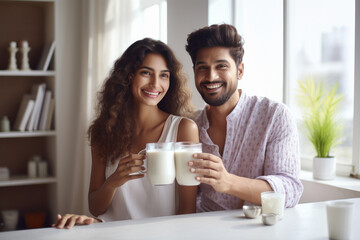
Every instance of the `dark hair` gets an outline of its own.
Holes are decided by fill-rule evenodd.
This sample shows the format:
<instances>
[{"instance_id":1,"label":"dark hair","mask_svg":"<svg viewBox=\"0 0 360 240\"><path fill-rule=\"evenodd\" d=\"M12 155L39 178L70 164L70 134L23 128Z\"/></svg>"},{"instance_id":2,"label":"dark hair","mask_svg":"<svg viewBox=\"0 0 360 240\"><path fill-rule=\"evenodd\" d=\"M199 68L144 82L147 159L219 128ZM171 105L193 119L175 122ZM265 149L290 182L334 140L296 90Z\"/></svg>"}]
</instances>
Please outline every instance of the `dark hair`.
<instances>
[{"instance_id":1,"label":"dark hair","mask_svg":"<svg viewBox=\"0 0 360 240\"><path fill-rule=\"evenodd\" d=\"M238 33L235 27L231 25L227 24L221 24L219 25L215 24L197 30L189 34L187 40L186 51L190 54L192 61L195 66L196 59L198 50L207 47L218 47L216 46L228 47L230 50L230 54L235 62L237 66L241 63L243 58L244 52L243 46L244 42L242 37Z\"/></svg>"},{"instance_id":2,"label":"dark hair","mask_svg":"<svg viewBox=\"0 0 360 240\"><path fill-rule=\"evenodd\" d=\"M96 118L93 122L88 131L89 140L92 147L96 147L103 161L113 161L121 155L130 153L133 138L135 130L135 124L133 118L133 105L131 87L131 80L136 71L141 65L147 54L151 53L163 55L170 73L170 81L169 88L165 96L158 104L158 108L165 112L176 115L183 116L187 116L193 111L193 107L191 103L191 93L187 85L187 79L181 72L182 66L175 56L171 49L167 45L160 41L147 38L135 42L127 48L120 58L116 60L113 68L104 83L102 89L98 94L98 101L96 111Z\"/></svg>"}]
</instances>

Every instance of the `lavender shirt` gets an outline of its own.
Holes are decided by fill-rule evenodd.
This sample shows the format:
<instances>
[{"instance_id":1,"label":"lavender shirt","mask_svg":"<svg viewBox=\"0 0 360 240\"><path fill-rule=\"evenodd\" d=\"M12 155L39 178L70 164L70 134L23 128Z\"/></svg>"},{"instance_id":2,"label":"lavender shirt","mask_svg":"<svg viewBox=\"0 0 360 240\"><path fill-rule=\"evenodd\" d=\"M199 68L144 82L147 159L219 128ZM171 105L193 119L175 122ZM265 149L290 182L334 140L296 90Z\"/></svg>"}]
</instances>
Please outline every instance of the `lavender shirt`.
<instances>
[{"instance_id":1,"label":"lavender shirt","mask_svg":"<svg viewBox=\"0 0 360 240\"><path fill-rule=\"evenodd\" d=\"M300 165L299 150L299 145L296 124L288 109L284 104L272 101L266 98L262 98L254 96L247 96L243 91L239 100L236 106L230 114L226 117L227 123L226 138L223 152L223 156L220 155L218 146L213 143L208 134L209 123L205 109L199 112L195 120L199 128L199 133L200 141L203 145L203 152L210 153L222 158L224 165L228 172L240 176L255 179L262 179L268 182L275 192L286 192L285 207L293 207L298 203L303 191L303 186L299 178ZM231 195L216 192L210 185L204 184L200 184L200 193L197 206L197 212L208 211L214 211L228 209L237 209L240 199Z\"/></svg>"}]
</instances>

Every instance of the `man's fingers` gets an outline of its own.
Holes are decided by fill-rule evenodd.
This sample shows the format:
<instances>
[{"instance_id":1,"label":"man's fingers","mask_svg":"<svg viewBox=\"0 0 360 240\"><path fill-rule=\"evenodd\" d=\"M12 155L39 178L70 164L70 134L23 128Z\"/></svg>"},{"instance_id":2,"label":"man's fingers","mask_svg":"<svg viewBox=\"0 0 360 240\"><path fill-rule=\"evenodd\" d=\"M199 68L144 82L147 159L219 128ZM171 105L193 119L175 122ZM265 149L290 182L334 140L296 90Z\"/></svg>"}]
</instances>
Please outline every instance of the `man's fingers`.
<instances>
[{"instance_id":1,"label":"man's fingers","mask_svg":"<svg viewBox=\"0 0 360 240\"><path fill-rule=\"evenodd\" d=\"M214 178L210 178L207 176L198 176L194 178L201 183L207 184L213 186L216 184L216 180Z\"/></svg>"},{"instance_id":2,"label":"man's fingers","mask_svg":"<svg viewBox=\"0 0 360 240\"><path fill-rule=\"evenodd\" d=\"M206 160L193 160L189 162L189 166L196 168L207 168L215 170L221 170L221 165L218 163L212 161Z\"/></svg>"},{"instance_id":3,"label":"man's fingers","mask_svg":"<svg viewBox=\"0 0 360 240\"><path fill-rule=\"evenodd\" d=\"M212 154L208 153L195 153L194 155L193 153L193 158L196 159L200 159L209 160L214 162L218 162L222 160L218 157Z\"/></svg>"},{"instance_id":4,"label":"man's fingers","mask_svg":"<svg viewBox=\"0 0 360 240\"><path fill-rule=\"evenodd\" d=\"M220 175L220 173L214 170L208 168L204 169L200 168L190 168L190 172L198 174L206 177L211 178L219 179Z\"/></svg>"}]
</instances>

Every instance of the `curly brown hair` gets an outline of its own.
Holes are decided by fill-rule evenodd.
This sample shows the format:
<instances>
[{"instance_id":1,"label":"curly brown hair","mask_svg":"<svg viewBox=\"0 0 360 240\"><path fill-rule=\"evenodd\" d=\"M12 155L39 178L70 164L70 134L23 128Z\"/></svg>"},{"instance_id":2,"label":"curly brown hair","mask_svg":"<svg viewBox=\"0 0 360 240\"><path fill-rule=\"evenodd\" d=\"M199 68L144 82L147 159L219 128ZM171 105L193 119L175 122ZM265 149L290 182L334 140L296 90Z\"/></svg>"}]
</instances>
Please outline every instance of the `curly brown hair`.
<instances>
[{"instance_id":1,"label":"curly brown hair","mask_svg":"<svg viewBox=\"0 0 360 240\"><path fill-rule=\"evenodd\" d=\"M230 50L230 54L235 62L237 67L241 63L243 58L244 52L244 47L243 49L244 42L243 38L238 33L235 27L231 25L227 24L216 24L204 27L197 30L189 34L187 40L186 50L189 54L191 58L194 65L196 60L198 50L207 47L218 47L216 46L228 47Z\"/></svg>"},{"instance_id":2,"label":"curly brown hair","mask_svg":"<svg viewBox=\"0 0 360 240\"><path fill-rule=\"evenodd\" d=\"M147 38L135 42L130 46L127 49L120 58L116 60L108 78L104 82L102 89L98 94L98 100L96 108L96 118L92 123L88 130L88 136L91 146L96 148L102 161L106 162L108 161L112 162L120 156L131 152L132 139L135 131L135 123L132 117L133 115L132 109L133 101L132 97L130 76L134 75L136 71L141 65L146 55L150 53L159 54L164 57L170 72L170 81L169 88L165 96L158 104L158 108L167 113L182 116L189 116L193 111L193 106L191 102L191 92L187 85L187 79L182 72L182 66L175 56L173 52L167 45L160 41Z\"/></svg>"}]
</instances>

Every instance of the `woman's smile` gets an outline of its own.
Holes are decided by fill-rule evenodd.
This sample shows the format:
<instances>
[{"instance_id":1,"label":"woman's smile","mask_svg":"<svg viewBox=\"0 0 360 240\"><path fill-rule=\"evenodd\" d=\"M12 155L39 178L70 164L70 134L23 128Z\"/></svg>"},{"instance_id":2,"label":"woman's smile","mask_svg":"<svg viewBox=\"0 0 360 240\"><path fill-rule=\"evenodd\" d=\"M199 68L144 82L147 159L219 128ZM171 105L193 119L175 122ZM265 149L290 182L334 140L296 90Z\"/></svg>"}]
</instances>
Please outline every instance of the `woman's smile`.
<instances>
[{"instance_id":1,"label":"woman's smile","mask_svg":"<svg viewBox=\"0 0 360 240\"><path fill-rule=\"evenodd\" d=\"M160 91L152 90L148 90L142 89L142 93L143 92L145 96L152 98L157 98L161 93Z\"/></svg>"}]
</instances>

